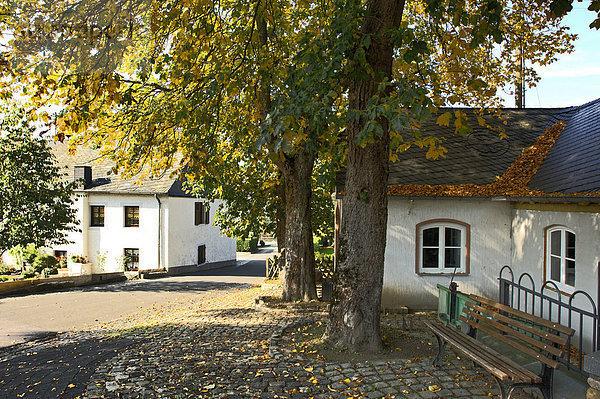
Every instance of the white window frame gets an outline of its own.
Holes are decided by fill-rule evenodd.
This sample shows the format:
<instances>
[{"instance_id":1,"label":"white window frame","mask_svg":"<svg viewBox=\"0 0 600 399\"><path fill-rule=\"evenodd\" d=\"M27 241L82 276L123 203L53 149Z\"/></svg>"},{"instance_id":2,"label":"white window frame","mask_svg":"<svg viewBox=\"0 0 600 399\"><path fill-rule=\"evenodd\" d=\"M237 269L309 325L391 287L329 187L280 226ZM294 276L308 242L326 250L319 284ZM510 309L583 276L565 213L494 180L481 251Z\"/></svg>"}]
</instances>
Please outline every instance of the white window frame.
<instances>
[{"instance_id":1,"label":"white window frame","mask_svg":"<svg viewBox=\"0 0 600 399\"><path fill-rule=\"evenodd\" d=\"M450 275L454 273L454 268L445 268L445 249L447 248L445 244L445 235L444 230L446 227L461 231L461 248L460 266L456 268L456 274L461 274L465 275L470 273L470 262L469 258L470 244L470 225L461 221L450 219L436 219L418 223L416 229L417 244L416 247L416 273L424 275L430 274L439 275ZM439 246L434 248L439 248L438 268L423 268L423 231L427 229L436 227L440 229Z\"/></svg>"},{"instance_id":2,"label":"white window frame","mask_svg":"<svg viewBox=\"0 0 600 399\"><path fill-rule=\"evenodd\" d=\"M566 279L567 269L566 264L567 260L573 261L575 264L575 272L577 269L577 234L571 229L565 226L560 225L556 225L547 228L545 234L545 262L544 275L545 281L550 281L555 283L561 291L571 292L574 291L577 281L576 277L577 273L575 273L574 285L567 284ZM561 253L559 256L552 254L552 233L558 231L561 233ZM571 258L567 257L567 232L573 234L575 237L575 258ZM552 268L551 259L556 258L560 259L560 281L552 279L551 266Z\"/></svg>"}]
</instances>

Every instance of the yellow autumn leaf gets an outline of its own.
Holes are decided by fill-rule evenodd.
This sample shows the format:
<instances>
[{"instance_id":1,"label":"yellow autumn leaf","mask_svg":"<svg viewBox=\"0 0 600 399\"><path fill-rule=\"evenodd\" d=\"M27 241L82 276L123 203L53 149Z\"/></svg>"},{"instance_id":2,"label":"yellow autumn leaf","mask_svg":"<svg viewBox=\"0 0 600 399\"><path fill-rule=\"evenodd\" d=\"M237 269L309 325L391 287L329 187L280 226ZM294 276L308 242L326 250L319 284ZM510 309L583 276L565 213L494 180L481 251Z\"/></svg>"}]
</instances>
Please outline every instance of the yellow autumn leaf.
<instances>
[{"instance_id":1,"label":"yellow autumn leaf","mask_svg":"<svg viewBox=\"0 0 600 399\"><path fill-rule=\"evenodd\" d=\"M436 385L430 385L428 388L429 391L433 392L437 392L441 390L442 388L440 386Z\"/></svg>"},{"instance_id":2,"label":"yellow autumn leaf","mask_svg":"<svg viewBox=\"0 0 600 399\"><path fill-rule=\"evenodd\" d=\"M437 125L444 126L449 126L450 124L451 113L450 112L446 112L438 116L436 123Z\"/></svg>"}]
</instances>

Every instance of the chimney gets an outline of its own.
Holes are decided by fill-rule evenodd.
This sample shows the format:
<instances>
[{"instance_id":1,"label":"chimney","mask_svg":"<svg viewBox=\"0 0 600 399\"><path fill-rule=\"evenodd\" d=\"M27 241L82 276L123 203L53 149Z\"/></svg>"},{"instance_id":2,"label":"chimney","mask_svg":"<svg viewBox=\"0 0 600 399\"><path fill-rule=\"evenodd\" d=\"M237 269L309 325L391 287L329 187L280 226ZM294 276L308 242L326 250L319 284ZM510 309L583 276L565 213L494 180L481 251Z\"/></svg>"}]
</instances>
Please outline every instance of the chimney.
<instances>
[{"instance_id":1,"label":"chimney","mask_svg":"<svg viewBox=\"0 0 600 399\"><path fill-rule=\"evenodd\" d=\"M75 189L82 189L80 188L86 189L90 187L92 182L92 170L91 166L74 166L74 181L76 184Z\"/></svg>"}]
</instances>

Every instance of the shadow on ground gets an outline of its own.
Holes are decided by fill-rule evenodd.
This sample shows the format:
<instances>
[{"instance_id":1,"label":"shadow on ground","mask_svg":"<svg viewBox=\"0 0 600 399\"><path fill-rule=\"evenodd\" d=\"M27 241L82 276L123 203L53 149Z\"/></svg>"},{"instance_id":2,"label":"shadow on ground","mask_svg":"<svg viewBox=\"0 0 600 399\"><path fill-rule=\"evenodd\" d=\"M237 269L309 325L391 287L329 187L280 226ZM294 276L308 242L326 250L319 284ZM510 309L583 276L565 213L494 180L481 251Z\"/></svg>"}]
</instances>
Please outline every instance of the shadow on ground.
<instances>
[{"instance_id":1,"label":"shadow on ground","mask_svg":"<svg viewBox=\"0 0 600 399\"><path fill-rule=\"evenodd\" d=\"M125 348L134 342L130 339L88 339L72 341L66 341L55 340L53 336L38 341L34 344L18 345L8 349L3 355L6 360L0 361L0 398L72 398L80 396L86 389L88 381L100 363L114 356Z\"/></svg>"}]
</instances>

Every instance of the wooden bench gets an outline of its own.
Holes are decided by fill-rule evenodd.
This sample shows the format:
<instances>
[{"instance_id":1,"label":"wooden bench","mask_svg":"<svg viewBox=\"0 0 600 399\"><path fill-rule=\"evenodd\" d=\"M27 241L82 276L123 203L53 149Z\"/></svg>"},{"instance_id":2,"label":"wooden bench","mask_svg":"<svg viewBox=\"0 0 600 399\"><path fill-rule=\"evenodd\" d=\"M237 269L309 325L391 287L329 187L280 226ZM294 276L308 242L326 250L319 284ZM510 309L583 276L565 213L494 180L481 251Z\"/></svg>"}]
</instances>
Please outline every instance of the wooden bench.
<instances>
[{"instance_id":1,"label":"wooden bench","mask_svg":"<svg viewBox=\"0 0 600 399\"><path fill-rule=\"evenodd\" d=\"M501 398L510 398L515 388L538 387L545 398L552 398L553 372L559 365L558 359L566 357L566 351L570 346L570 339L574 333L573 329L515 309L476 295L468 295L470 300L465 303L458 319L469 329L466 333L459 327L435 321L424 322L436 336L439 346L438 354L433 362L434 367L442 364L446 344L450 345L494 376L500 388ZM517 351L539 361L541 365L541 371L539 375L519 365L514 361L492 349L476 339L477 331L481 331L498 341L505 343Z\"/></svg>"}]
</instances>

